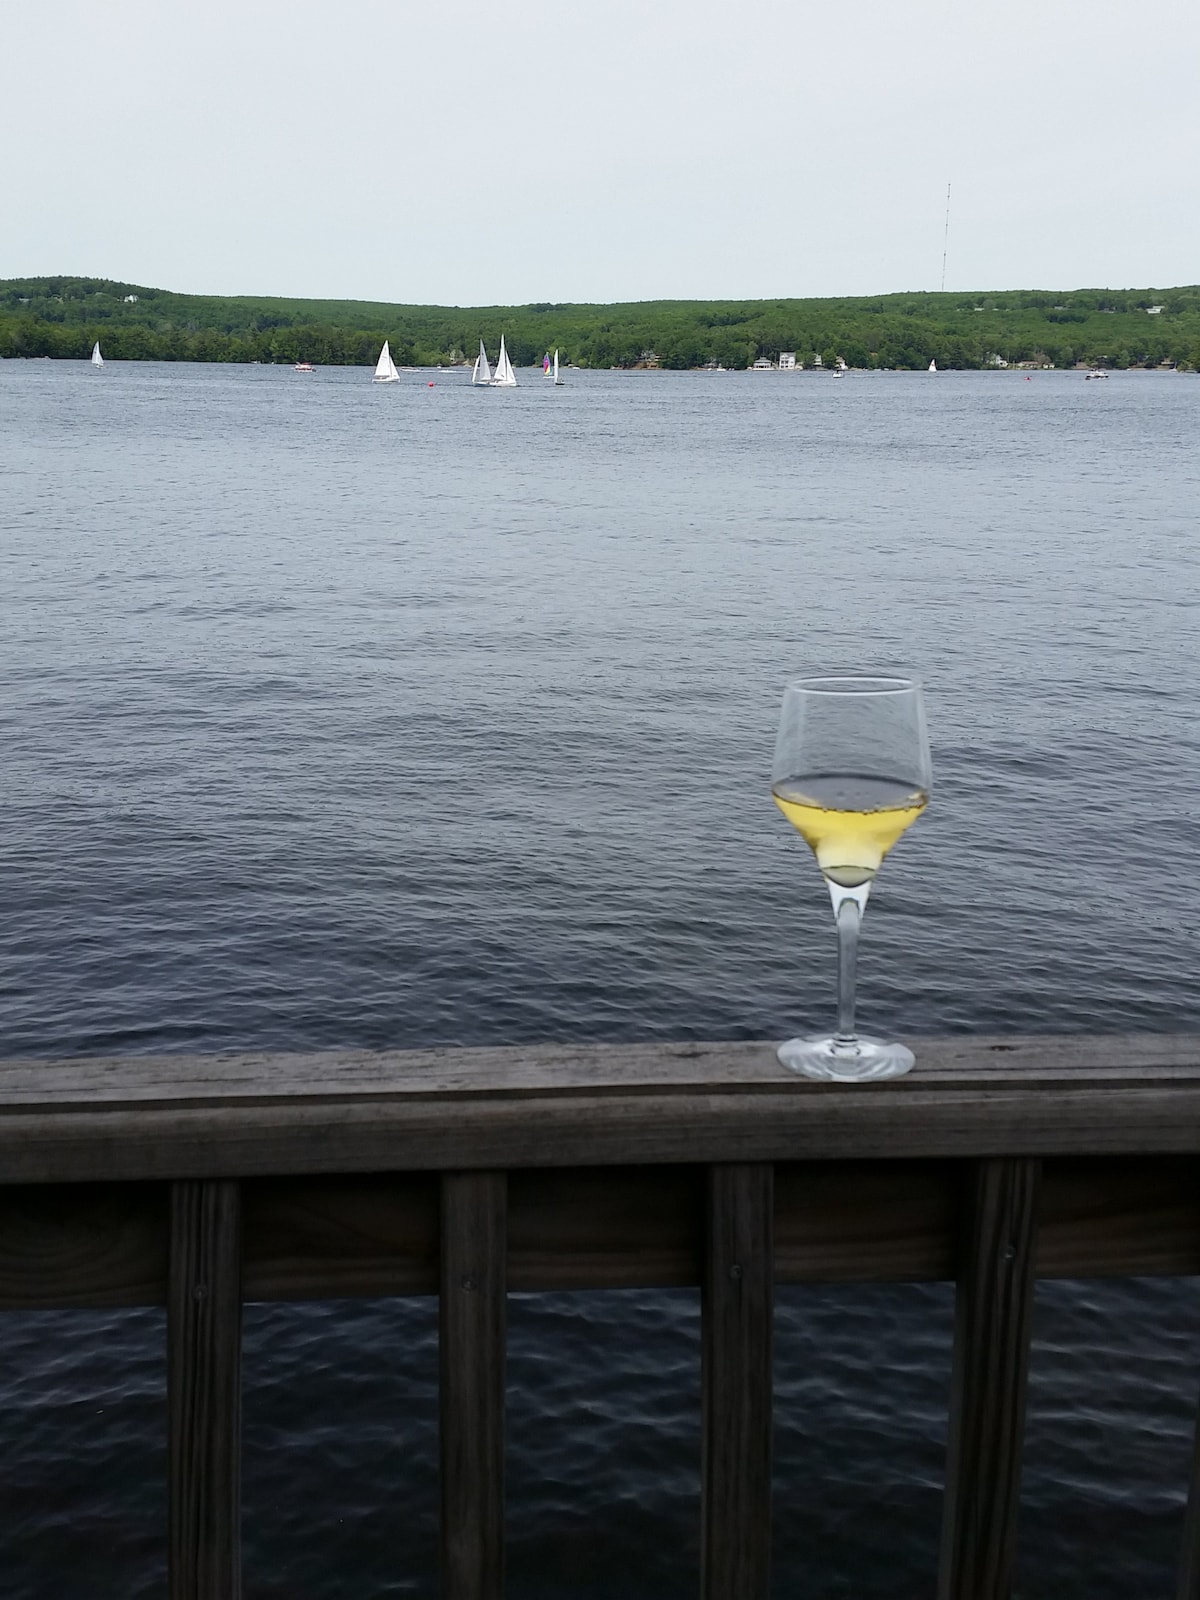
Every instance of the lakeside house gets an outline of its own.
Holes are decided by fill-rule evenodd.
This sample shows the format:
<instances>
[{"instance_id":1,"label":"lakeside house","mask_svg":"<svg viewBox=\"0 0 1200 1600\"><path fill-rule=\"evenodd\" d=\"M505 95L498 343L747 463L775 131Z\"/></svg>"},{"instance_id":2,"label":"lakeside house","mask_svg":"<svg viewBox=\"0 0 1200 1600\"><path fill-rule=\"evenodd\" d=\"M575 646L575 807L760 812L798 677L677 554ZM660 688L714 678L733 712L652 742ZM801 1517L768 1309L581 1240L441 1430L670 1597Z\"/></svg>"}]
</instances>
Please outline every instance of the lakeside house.
<instances>
[{"instance_id":1,"label":"lakeside house","mask_svg":"<svg viewBox=\"0 0 1200 1600\"><path fill-rule=\"evenodd\" d=\"M779 359L779 370L784 371L797 370L797 362L795 352L781 352Z\"/></svg>"},{"instance_id":2,"label":"lakeside house","mask_svg":"<svg viewBox=\"0 0 1200 1600\"><path fill-rule=\"evenodd\" d=\"M752 365L751 370L758 371L770 371L775 370L773 361L763 355L756 359Z\"/></svg>"}]
</instances>

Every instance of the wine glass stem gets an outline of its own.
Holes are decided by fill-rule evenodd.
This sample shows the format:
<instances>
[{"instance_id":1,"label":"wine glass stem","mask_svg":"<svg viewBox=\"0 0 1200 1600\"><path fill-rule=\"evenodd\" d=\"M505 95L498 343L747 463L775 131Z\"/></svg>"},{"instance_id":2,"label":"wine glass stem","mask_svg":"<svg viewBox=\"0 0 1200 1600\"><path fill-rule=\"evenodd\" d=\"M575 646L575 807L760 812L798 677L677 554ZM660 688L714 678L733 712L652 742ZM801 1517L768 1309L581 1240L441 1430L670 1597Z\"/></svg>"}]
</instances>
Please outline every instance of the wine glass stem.
<instances>
[{"instance_id":1,"label":"wine glass stem","mask_svg":"<svg viewBox=\"0 0 1200 1600\"><path fill-rule=\"evenodd\" d=\"M858 942L863 910L854 894L846 893L836 904L835 909L838 937L838 1019L837 1030L833 1043L835 1051L857 1052L858 1044L855 1027L856 977Z\"/></svg>"}]
</instances>

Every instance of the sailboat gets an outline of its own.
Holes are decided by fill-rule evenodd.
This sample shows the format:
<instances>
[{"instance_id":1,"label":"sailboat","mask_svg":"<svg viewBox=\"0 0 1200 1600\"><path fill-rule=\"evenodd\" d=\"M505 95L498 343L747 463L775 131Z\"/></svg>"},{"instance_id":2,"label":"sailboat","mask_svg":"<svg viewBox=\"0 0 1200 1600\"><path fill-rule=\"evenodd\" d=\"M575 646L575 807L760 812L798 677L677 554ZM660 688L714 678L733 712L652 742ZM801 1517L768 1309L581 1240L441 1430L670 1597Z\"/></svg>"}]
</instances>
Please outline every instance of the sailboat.
<instances>
[{"instance_id":1,"label":"sailboat","mask_svg":"<svg viewBox=\"0 0 1200 1600\"><path fill-rule=\"evenodd\" d=\"M100 368L104 366L104 361L100 351L100 347L97 340L93 346L91 357L91 363L93 367Z\"/></svg>"},{"instance_id":2,"label":"sailboat","mask_svg":"<svg viewBox=\"0 0 1200 1600\"><path fill-rule=\"evenodd\" d=\"M387 383L399 381L399 374L390 353L389 341L385 340L375 370L373 382Z\"/></svg>"},{"instance_id":3,"label":"sailboat","mask_svg":"<svg viewBox=\"0 0 1200 1600\"><path fill-rule=\"evenodd\" d=\"M938 370L937 368L935 359L931 359L927 370L929 373L936 374Z\"/></svg>"},{"instance_id":4,"label":"sailboat","mask_svg":"<svg viewBox=\"0 0 1200 1600\"><path fill-rule=\"evenodd\" d=\"M491 373L484 345L481 339L479 354L475 362L472 377L472 383L476 385L491 385Z\"/></svg>"},{"instance_id":5,"label":"sailboat","mask_svg":"<svg viewBox=\"0 0 1200 1600\"><path fill-rule=\"evenodd\" d=\"M559 352L557 348L554 353L553 362L553 382L554 386L563 386L563 380L560 375L559 366Z\"/></svg>"},{"instance_id":6,"label":"sailboat","mask_svg":"<svg viewBox=\"0 0 1200 1600\"><path fill-rule=\"evenodd\" d=\"M543 357L543 377L551 377L551 359L548 350Z\"/></svg>"},{"instance_id":7,"label":"sailboat","mask_svg":"<svg viewBox=\"0 0 1200 1600\"><path fill-rule=\"evenodd\" d=\"M506 348L504 336L502 335L500 350L494 375L491 380L491 386L500 387L516 387L518 383L509 357Z\"/></svg>"}]
</instances>

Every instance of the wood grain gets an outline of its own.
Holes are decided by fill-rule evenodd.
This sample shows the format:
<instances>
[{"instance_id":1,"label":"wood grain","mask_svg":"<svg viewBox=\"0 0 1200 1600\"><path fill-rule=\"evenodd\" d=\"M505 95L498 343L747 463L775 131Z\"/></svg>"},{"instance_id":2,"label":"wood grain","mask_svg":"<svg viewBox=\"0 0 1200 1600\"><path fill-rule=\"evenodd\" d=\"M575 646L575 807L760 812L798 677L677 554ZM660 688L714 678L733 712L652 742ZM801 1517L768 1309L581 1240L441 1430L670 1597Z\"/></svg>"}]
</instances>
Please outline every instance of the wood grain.
<instances>
[{"instance_id":1,"label":"wood grain","mask_svg":"<svg viewBox=\"0 0 1200 1600\"><path fill-rule=\"evenodd\" d=\"M978 1163L972 1175L965 1215L963 1254L957 1292L954 1367L938 1600L1009 1600L1018 1504L1029 1346L1031 1333L1040 1163L1032 1160L996 1159Z\"/></svg>"},{"instance_id":2,"label":"wood grain","mask_svg":"<svg viewBox=\"0 0 1200 1600\"><path fill-rule=\"evenodd\" d=\"M247 1301L438 1293L440 1179L431 1172L248 1180L243 1187L244 1233L244 1296Z\"/></svg>"},{"instance_id":3,"label":"wood grain","mask_svg":"<svg viewBox=\"0 0 1200 1600\"><path fill-rule=\"evenodd\" d=\"M178 1178L750 1161L975 1158L996 1155L1200 1153L1200 1052L1193 1036L1140 1039L944 1040L921 1043L917 1069L907 1078L865 1086L814 1083L783 1071L768 1045L606 1046L284 1057L261 1056L0 1064L0 1183L168 1180Z\"/></svg>"},{"instance_id":4,"label":"wood grain","mask_svg":"<svg viewBox=\"0 0 1200 1600\"><path fill-rule=\"evenodd\" d=\"M419 1172L248 1179L243 1186L243 1289L246 1300L288 1300L437 1293L440 1177ZM514 1290L699 1286L702 1276L705 1169L677 1166L533 1168L508 1175L508 1284ZM824 1161L779 1164L775 1178L775 1276L781 1283L945 1280L957 1275L961 1164L947 1161ZM166 1304L168 1186L157 1183L0 1187L0 1309ZM1039 1278L1200 1274L1200 1157L1110 1157L1046 1159L1035 1267Z\"/></svg>"},{"instance_id":5,"label":"wood grain","mask_svg":"<svg viewBox=\"0 0 1200 1600\"><path fill-rule=\"evenodd\" d=\"M241 1386L241 1225L239 1185L231 1180L175 1183L171 1193L168 1327L169 1600L241 1600L240 1511Z\"/></svg>"},{"instance_id":6,"label":"wood grain","mask_svg":"<svg viewBox=\"0 0 1200 1600\"><path fill-rule=\"evenodd\" d=\"M1169 1275L1200 1275L1200 1157L1162 1155L1154 1157L1085 1158L1073 1157L1044 1160L1036 1258L1038 1278L1074 1278Z\"/></svg>"},{"instance_id":7,"label":"wood grain","mask_svg":"<svg viewBox=\"0 0 1200 1600\"><path fill-rule=\"evenodd\" d=\"M506 1361L506 1178L501 1172L445 1173L441 1185L441 1278L439 1339L441 1446L441 1555L444 1600L502 1600L504 1588L504 1429Z\"/></svg>"},{"instance_id":8,"label":"wood grain","mask_svg":"<svg viewBox=\"0 0 1200 1600\"><path fill-rule=\"evenodd\" d=\"M702 1314L703 1447L702 1452L702 1594L705 1600L768 1600L770 1563L773 1311L773 1172L766 1164L720 1164L709 1170Z\"/></svg>"},{"instance_id":9,"label":"wood grain","mask_svg":"<svg viewBox=\"0 0 1200 1600\"><path fill-rule=\"evenodd\" d=\"M701 1279L704 1228L705 1176L702 1167L672 1166L517 1170L509 1176L509 1288L515 1290L698 1286Z\"/></svg>"},{"instance_id":10,"label":"wood grain","mask_svg":"<svg viewBox=\"0 0 1200 1600\"><path fill-rule=\"evenodd\" d=\"M778 1164L775 1169L775 1273L777 1283L922 1281L954 1278L956 1270L960 1197L960 1167L954 1162L891 1161L887 1162L838 1161Z\"/></svg>"},{"instance_id":11,"label":"wood grain","mask_svg":"<svg viewBox=\"0 0 1200 1600\"><path fill-rule=\"evenodd\" d=\"M58 1111L175 1106L363 1098L373 1100L425 1096L560 1097L646 1087L681 1092L732 1084L769 1093L784 1084L803 1097L879 1095L882 1085L850 1087L813 1083L782 1068L771 1042L654 1042L622 1044L562 1044L413 1050L102 1057L0 1061L0 1109L57 1107ZM956 1037L911 1041L918 1058L913 1074L890 1085L900 1098L933 1083L946 1087L1006 1086L1024 1077L1156 1082L1200 1081L1200 1037L1193 1035Z\"/></svg>"},{"instance_id":12,"label":"wood grain","mask_svg":"<svg viewBox=\"0 0 1200 1600\"><path fill-rule=\"evenodd\" d=\"M163 1184L62 1185L0 1188L0 1310L63 1309L166 1304L167 1280L169 1187Z\"/></svg>"}]
</instances>

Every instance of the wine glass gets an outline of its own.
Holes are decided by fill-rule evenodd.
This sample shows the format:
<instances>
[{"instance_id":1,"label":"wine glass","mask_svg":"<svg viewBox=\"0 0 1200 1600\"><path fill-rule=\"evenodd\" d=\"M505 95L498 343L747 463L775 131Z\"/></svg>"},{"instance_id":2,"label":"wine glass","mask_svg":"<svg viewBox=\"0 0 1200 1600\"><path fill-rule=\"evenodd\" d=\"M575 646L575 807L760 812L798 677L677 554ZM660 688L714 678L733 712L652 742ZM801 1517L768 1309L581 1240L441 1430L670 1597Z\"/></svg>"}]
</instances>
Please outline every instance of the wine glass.
<instances>
[{"instance_id":1,"label":"wine glass","mask_svg":"<svg viewBox=\"0 0 1200 1600\"><path fill-rule=\"evenodd\" d=\"M830 890L838 934L838 1017L836 1033L788 1040L777 1051L782 1064L814 1078L857 1081L895 1077L910 1071L915 1058L905 1046L855 1033L856 958L860 924L873 881L886 854L926 808L931 784L931 767L921 686L918 681L896 677L803 678L786 685L772 771L772 796L782 813L811 847Z\"/></svg>"}]
</instances>

